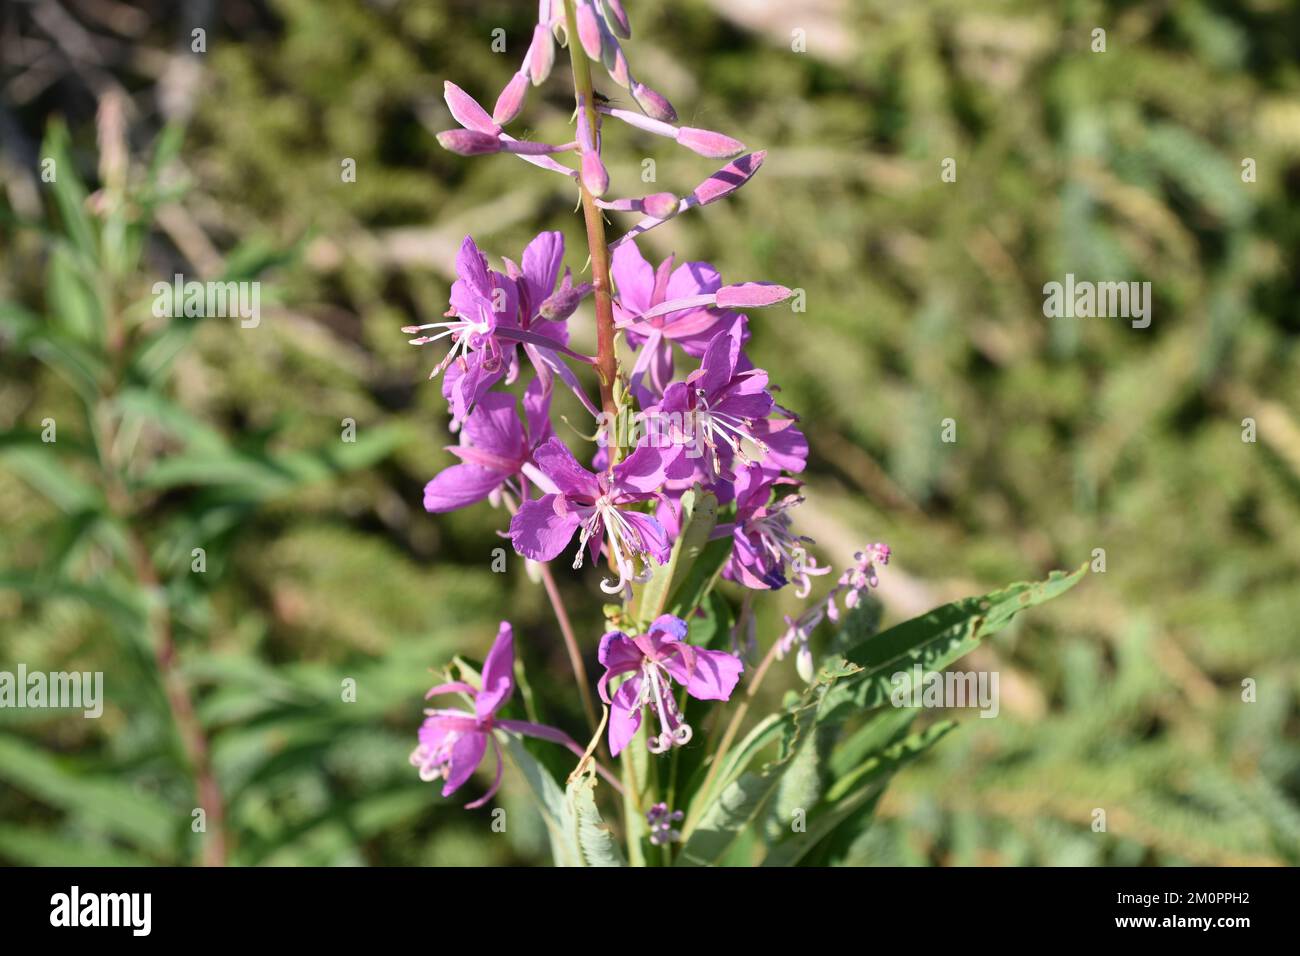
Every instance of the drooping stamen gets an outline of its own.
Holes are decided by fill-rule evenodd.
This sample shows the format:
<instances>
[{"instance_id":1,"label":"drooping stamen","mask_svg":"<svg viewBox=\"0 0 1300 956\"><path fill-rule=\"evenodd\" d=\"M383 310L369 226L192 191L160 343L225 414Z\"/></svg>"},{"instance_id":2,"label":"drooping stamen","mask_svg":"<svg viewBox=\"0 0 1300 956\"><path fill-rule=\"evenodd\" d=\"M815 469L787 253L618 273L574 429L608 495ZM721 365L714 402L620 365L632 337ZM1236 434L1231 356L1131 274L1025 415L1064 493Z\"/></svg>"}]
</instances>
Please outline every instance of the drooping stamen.
<instances>
[{"instance_id":1,"label":"drooping stamen","mask_svg":"<svg viewBox=\"0 0 1300 956\"><path fill-rule=\"evenodd\" d=\"M620 576L615 583L606 578L602 580L600 586L603 592L613 595L621 592L631 583L645 583L652 575L648 554L638 533L607 495L598 499L580 525L578 550L573 565L574 569L581 569L588 542L604 528L607 549ZM636 572L636 558L641 558L642 572Z\"/></svg>"},{"instance_id":2,"label":"drooping stamen","mask_svg":"<svg viewBox=\"0 0 1300 956\"><path fill-rule=\"evenodd\" d=\"M661 663L647 658L642 665L642 680L638 706L648 707L659 719L660 733L653 736L648 735L647 748L651 753L660 754L675 746L683 746L692 739L693 732L678 710L672 691L670 676Z\"/></svg>"},{"instance_id":3,"label":"drooping stamen","mask_svg":"<svg viewBox=\"0 0 1300 956\"><path fill-rule=\"evenodd\" d=\"M790 495L775 503L761 515L750 518L744 526L746 532L758 537L762 551L784 572L789 571L796 584L796 594L801 598L806 597L811 587L811 577L829 573L830 567L818 567L814 559L808 553L805 546L815 543L811 538L793 532L789 511L804 501L803 496Z\"/></svg>"}]
</instances>

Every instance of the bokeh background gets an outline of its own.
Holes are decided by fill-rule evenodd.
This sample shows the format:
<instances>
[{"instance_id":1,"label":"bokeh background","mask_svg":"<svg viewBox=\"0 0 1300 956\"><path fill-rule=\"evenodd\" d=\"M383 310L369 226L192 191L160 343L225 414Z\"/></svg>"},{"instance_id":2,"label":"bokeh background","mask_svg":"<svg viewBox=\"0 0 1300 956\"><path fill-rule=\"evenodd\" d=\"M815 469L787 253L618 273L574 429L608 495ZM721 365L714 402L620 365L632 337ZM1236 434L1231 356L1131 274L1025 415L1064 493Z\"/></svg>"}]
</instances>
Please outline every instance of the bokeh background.
<instances>
[{"instance_id":1,"label":"bokeh background","mask_svg":"<svg viewBox=\"0 0 1300 956\"><path fill-rule=\"evenodd\" d=\"M964 724L894 782L853 862L921 864L1276 864L1300 859L1300 630L1300 59L1300 8L1287 0L1101 2L802 0L630 1L633 69L676 103L684 123L723 130L771 153L761 173L739 194L650 233L644 252L714 261L727 279L768 279L807 290L807 313L756 313L752 353L802 417L813 446L801 522L822 561L841 565L868 540L895 548L880 590L885 622L1105 553L1105 570L998 636L960 667L1001 672L1001 715ZM0 861L16 863L198 863L195 774L168 691L185 688L224 799L229 862L244 864L500 864L545 862L544 835L507 782L508 834L418 782L407 761L430 669L458 653L481 658L503 616L514 621L537 712L578 735L582 721L548 603L516 558L501 575L489 567L506 516L486 505L436 518L421 510L421 485L453 459L430 353L409 347L399 329L444 311L454 250L468 231L493 255L516 255L539 228L564 229L574 270L582 267L580 220L564 184L507 156L465 160L439 150L432 133L453 125L440 98L445 78L490 104L523 55L536 4L473 0L9 0L0 27L0 669L104 670L108 703L97 722L54 711L0 710ZM151 323L148 287L175 274L261 280L263 324L243 330L230 320ZM1119 319L1044 319L1041 288L1065 277L1151 281L1154 323L1142 331ZM642 159L656 159L658 188L683 193L717 165L638 133L606 135L615 193L640 194ZM559 67L520 121L537 138L560 138L573 106ZM593 570L561 576L567 602L594 655L601 598ZM762 603L761 643L800 603L788 592ZM40 180L48 156L61 161L58 187ZM38 441L45 418L58 422L57 444ZM192 573L190 548L202 546L208 569ZM356 421L357 443L339 441L343 419ZM956 420L957 442L940 441L942 419ZM340 683L351 677L358 700L340 703ZM506 30L507 53L491 51L493 29ZM206 30L206 52L190 52L194 28ZM356 160L356 183L341 182L343 159ZM946 157L956 159L957 182L940 181ZM570 322L590 342L591 314Z\"/></svg>"}]
</instances>

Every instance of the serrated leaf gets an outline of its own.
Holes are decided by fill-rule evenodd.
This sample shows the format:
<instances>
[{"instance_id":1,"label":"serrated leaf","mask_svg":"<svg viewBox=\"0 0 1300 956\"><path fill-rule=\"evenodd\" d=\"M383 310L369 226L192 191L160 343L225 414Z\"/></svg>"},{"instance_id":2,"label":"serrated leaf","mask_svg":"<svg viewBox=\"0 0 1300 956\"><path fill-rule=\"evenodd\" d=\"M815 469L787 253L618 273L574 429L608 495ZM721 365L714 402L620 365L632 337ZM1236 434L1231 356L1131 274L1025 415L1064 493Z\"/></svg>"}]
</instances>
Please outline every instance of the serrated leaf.
<instances>
[{"instance_id":1,"label":"serrated leaf","mask_svg":"<svg viewBox=\"0 0 1300 956\"><path fill-rule=\"evenodd\" d=\"M575 841L579 850L580 865L598 867L621 867L627 865L610 828L602 819L594 800L595 774L588 770L577 777L566 789L566 802L574 825Z\"/></svg>"},{"instance_id":2,"label":"serrated leaf","mask_svg":"<svg viewBox=\"0 0 1300 956\"><path fill-rule=\"evenodd\" d=\"M540 765L527 751L516 737L510 735L507 740L507 750L526 781L547 829L555 866L581 866L583 857L577 838L576 824L566 796L547 770Z\"/></svg>"},{"instance_id":3,"label":"serrated leaf","mask_svg":"<svg viewBox=\"0 0 1300 956\"><path fill-rule=\"evenodd\" d=\"M841 721L863 710L880 706L889 700L892 674L919 664L927 671L941 670L975 648L980 640L1001 630L1021 611L1040 604L1069 590L1082 579L1089 566L1085 563L1072 573L1054 572L1042 582L1021 582L982 597L973 597L953 602L860 641L852 640L853 613L845 624L850 633L844 642L848 647L844 660L850 665L862 670L843 679L822 698L819 722Z\"/></svg>"}]
</instances>

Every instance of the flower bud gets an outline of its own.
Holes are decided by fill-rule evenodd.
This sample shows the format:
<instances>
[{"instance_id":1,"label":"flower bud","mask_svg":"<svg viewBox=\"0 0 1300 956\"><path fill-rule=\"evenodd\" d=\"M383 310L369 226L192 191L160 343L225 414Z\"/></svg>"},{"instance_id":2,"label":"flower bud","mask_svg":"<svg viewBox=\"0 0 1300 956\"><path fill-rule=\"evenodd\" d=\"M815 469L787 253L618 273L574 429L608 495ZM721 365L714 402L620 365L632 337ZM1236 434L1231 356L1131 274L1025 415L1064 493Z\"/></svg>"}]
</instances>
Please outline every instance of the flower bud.
<instances>
[{"instance_id":1,"label":"flower bud","mask_svg":"<svg viewBox=\"0 0 1300 956\"><path fill-rule=\"evenodd\" d=\"M718 308L744 308L768 306L789 298L794 294L792 289L773 283L748 282L732 285L724 286L716 293L716 303Z\"/></svg>"},{"instance_id":2,"label":"flower bud","mask_svg":"<svg viewBox=\"0 0 1300 956\"><path fill-rule=\"evenodd\" d=\"M745 145L736 139L717 132L689 127L682 127L677 131L676 142L700 155L712 158L728 158L744 151Z\"/></svg>"},{"instance_id":3,"label":"flower bud","mask_svg":"<svg viewBox=\"0 0 1300 956\"><path fill-rule=\"evenodd\" d=\"M581 163L581 180L583 185L593 197L602 197L609 187L609 179L608 174L599 154L594 151L583 152Z\"/></svg>"},{"instance_id":4,"label":"flower bud","mask_svg":"<svg viewBox=\"0 0 1300 956\"><path fill-rule=\"evenodd\" d=\"M455 84L449 81L444 81L444 98L454 119L468 129L494 135L497 131L497 125L476 100Z\"/></svg>"},{"instance_id":5,"label":"flower bud","mask_svg":"<svg viewBox=\"0 0 1300 956\"><path fill-rule=\"evenodd\" d=\"M757 151L734 160L713 174L696 188L689 197L693 205L704 205L722 198L744 185L761 166L766 156L766 151Z\"/></svg>"},{"instance_id":6,"label":"flower bud","mask_svg":"<svg viewBox=\"0 0 1300 956\"><path fill-rule=\"evenodd\" d=\"M558 289L539 306L538 313L544 319L550 321L563 321L572 315L582 300L592 290L592 284L586 283L576 286L570 285L570 277L566 275L565 280Z\"/></svg>"},{"instance_id":7,"label":"flower bud","mask_svg":"<svg viewBox=\"0 0 1300 956\"><path fill-rule=\"evenodd\" d=\"M546 80L552 70L555 58L554 45L551 32L544 24L539 23L535 27L533 40L528 54L529 74L533 85L539 85Z\"/></svg>"},{"instance_id":8,"label":"flower bud","mask_svg":"<svg viewBox=\"0 0 1300 956\"><path fill-rule=\"evenodd\" d=\"M669 123L675 123L677 119L677 114L669 101L659 93L638 81L631 86L631 94L634 100L646 115L658 120Z\"/></svg>"},{"instance_id":9,"label":"flower bud","mask_svg":"<svg viewBox=\"0 0 1300 956\"><path fill-rule=\"evenodd\" d=\"M439 143L444 149L462 156L474 156L500 152L503 144L496 135L469 129L454 129L438 133L436 137Z\"/></svg>"},{"instance_id":10,"label":"flower bud","mask_svg":"<svg viewBox=\"0 0 1300 956\"><path fill-rule=\"evenodd\" d=\"M577 28L581 44L588 57L594 61L601 61L601 33L596 13L589 2L581 2L576 11Z\"/></svg>"},{"instance_id":11,"label":"flower bud","mask_svg":"<svg viewBox=\"0 0 1300 956\"><path fill-rule=\"evenodd\" d=\"M610 27L621 37L626 39L631 37L631 31L630 22L620 0L602 0L602 5L606 14L606 20Z\"/></svg>"},{"instance_id":12,"label":"flower bud","mask_svg":"<svg viewBox=\"0 0 1300 956\"><path fill-rule=\"evenodd\" d=\"M679 200L673 193L664 192L647 195L642 201L642 207L645 214L660 220L670 218L678 212Z\"/></svg>"},{"instance_id":13,"label":"flower bud","mask_svg":"<svg viewBox=\"0 0 1300 956\"><path fill-rule=\"evenodd\" d=\"M492 116L493 121L499 126L504 126L517 117L521 109L528 83L528 75L521 71L513 76L497 99Z\"/></svg>"}]
</instances>

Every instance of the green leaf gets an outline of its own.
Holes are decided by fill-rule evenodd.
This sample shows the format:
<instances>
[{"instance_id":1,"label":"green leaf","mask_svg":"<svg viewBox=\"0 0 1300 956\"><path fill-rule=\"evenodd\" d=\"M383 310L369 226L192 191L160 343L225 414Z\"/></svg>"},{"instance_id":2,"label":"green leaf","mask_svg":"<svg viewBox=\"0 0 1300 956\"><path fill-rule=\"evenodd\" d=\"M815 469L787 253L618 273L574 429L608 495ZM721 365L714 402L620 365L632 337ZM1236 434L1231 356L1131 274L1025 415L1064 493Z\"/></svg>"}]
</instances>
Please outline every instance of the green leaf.
<instances>
[{"instance_id":1,"label":"green leaf","mask_svg":"<svg viewBox=\"0 0 1300 956\"><path fill-rule=\"evenodd\" d=\"M153 861L132 852L109 845L99 845L87 840L84 834L73 836L54 833L24 825L2 824L0 828L0 858L21 866L62 867L103 867L150 866Z\"/></svg>"},{"instance_id":2,"label":"green leaf","mask_svg":"<svg viewBox=\"0 0 1300 956\"><path fill-rule=\"evenodd\" d=\"M547 829L555 866L582 866L583 857L577 838L577 826L567 798L548 771L539 764L526 750L519 739L512 735L507 739L507 750L526 781Z\"/></svg>"},{"instance_id":3,"label":"green leaf","mask_svg":"<svg viewBox=\"0 0 1300 956\"><path fill-rule=\"evenodd\" d=\"M90 344L93 349L102 340L105 323L102 305L93 287L81 271L69 246L60 242L52 248L46 275L46 299L51 318L59 330L78 342Z\"/></svg>"},{"instance_id":4,"label":"green leaf","mask_svg":"<svg viewBox=\"0 0 1300 956\"><path fill-rule=\"evenodd\" d=\"M944 721L903 739L870 758L833 786L828 793L827 804L809 813L810 826L803 832L795 833L772 848L762 862L762 866L793 866L833 832L862 811L871 809L890 778L902 767L933 746L956 726L954 722ZM849 826L849 839L855 839L864 828L860 820Z\"/></svg>"},{"instance_id":5,"label":"green leaf","mask_svg":"<svg viewBox=\"0 0 1300 956\"><path fill-rule=\"evenodd\" d=\"M715 584L732 551L733 540L729 536L708 542L670 596L668 603L668 613L686 619L700 606Z\"/></svg>"},{"instance_id":6,"label":"green leaf","mask_svg":"<svg viewBox=\"0 0 1300 956\"><path fill-rule=\"evenodd\" d=\"M57 332L50 324L21 306L11 303L0 303L0 331L10 334L20 349L24 349L64 379L87 406L94 406L99 398L99 381L104 371L103 363L99 356L83 345Z\"/></svg>"},{"instance_id":7,"label":"green leaf","mask_svg":"<svg viewBox=\"0 0 1300 956\"><path fill-rule=\"evenodd\" d=\"M54 758L41 750L10 736L0 735L0 779L36 799L63 810L76 819L119 836L143 850L162 856L170 855L175 849L175 836L183 820L175 807L139 792L134 788L114 779L90 777L69 761Z\"/></svg>"},{"instance_id":8,"label":"green leaf","mask_svg":"<svg viewBox=\"0 0 1300 956\"><path fill-rule=\"evenodd\" d=\"M718 501L711 492L702 491L698 486L685 492L681 498L682 528L667 563L656 568L650 580L638 591L632 611L633 617L644 625L649 623L662 614L670 596L699 557L717 521Z\"/></svg>"},{"instance_id":9,"label":"green leaf","mask_svg":"<svg viewBox=\"0 0 1300 956\"><path fill-rule=\"evenodd\" d=\"M62 442L49 444L37 443L0 445L0 459L12 472L20 477L34 490L40 493L65 513L72 514L90 510L101 511L107 509L99 488L79 477L59 459L54 450Z\"/></svg>"},{"instance_id":10,"label":"green leaf","mask_svg":"<svg viewBox=\"0 0 1300 956\"><path fill-rule=\"evenodd\" d=\"M1086 563L1071 573L1055 571L1043 582L1021 582L985 596L968 598L944 606L862 640L854 640L855 613L846 620L846 663L860 670L829 689L822 701L818 722L841 721L865 709L881 706L889 700L893 674L920 664L925 671L941 670L975 648L980 640L1004 628L1019 612L1058 596L1076 585L1087 571Z\"/></svg>"},{"instance_id":11,"label":"green leaf","mask_svg":"<svg viewBox=\"0 0 1300 956\"><path fill-rule=\"evenodd\" d=\"M704 809L698 824L691 829L674 863L679 866L712 866L720 863L742 833L760 818L799 749L805 730L813 724L814 705L806 702L796 711L785 716L782 725L789 728L789 737L780 755L757 772L746 771L724 788ZM811 689L804 699L809 701L813 693Z\"/></svg>"},{"instance_id":12,"label":"green leaf","mask_svg":"<svg viewBox=\"0 0 1300 956\"><path fill-rule=\"evenodd\" d=\"M77 172L69 151L70 140L67 128L61 120L54 120L49 124L42 148L42 156L53 159L55 177L50 189L64 230L86 262L92 263L98 260L98 247L91 221L86 212L87 191Z\"/></svg>"},{"instance_id":13,"label":"green leaf","mask_svg":"<svg viewBox=\"0 0 1300 956\"><path fill-rule=\"evenodd\" d=\"M578 776L566 789L566 800L570 816L574 822L575 840L579 850L580 865L598 867L618 867L627 866L610 828L602 819L594 800L595 774L588 769Z\"/></svg>"}]
</instances>

